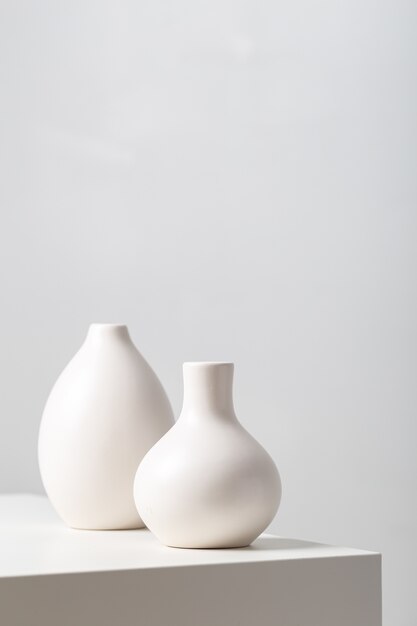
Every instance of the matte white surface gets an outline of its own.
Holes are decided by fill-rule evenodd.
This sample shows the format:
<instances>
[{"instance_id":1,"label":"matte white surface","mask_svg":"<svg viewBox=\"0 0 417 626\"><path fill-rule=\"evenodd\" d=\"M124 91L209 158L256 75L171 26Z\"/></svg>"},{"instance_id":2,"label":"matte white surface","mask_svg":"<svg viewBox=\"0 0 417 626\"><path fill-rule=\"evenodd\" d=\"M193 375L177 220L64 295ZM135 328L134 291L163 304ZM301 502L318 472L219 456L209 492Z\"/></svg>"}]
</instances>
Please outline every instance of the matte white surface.
<instances>
[{"instance_id":1,"label":"matte white surface","mask_svg":"<svg viewBox=\"0 0 417 626\"><path fill-rule=\"evenodd\" d=\"M203 565L335 557L373 554L366 551L349 548L329 546L300 540L263 535L251 547L232 550L186 550L162 546L147 529L124 531L84 531L67 528L58 517L45 497L29 495L0 496L0 577L38 575L98 571Z\"/></svg>"},{"instance_id":2,"label":"matte white surface","mask_svg":"<svg viewBox=\"0 0 417 626\"><path fill-rule=\"evenodd\" d=\"M148 530L114 531L87 531L68 529L57 517L46 498L38 496L1 496L0 502L0 623L10 626L72 626L76 624L92 626L180 626L220 626L236 624L243 626L350 626L381 626L380 556L374 553L264 535L257 540L252 547L233 550L185 550L161 546Z\"/></svg>"},{"instance_id":3,"label":"matte white surface","mask_svg":"<svg viewBox=\"0 0 417 626\"><path fill-rule=\"evenodd\" d=\"M243 425L270 451L282 474L284 495L272 533L373 548L383 553L385 626L416 626L415 565L417 561L417 385L417 183L417 3L413 0L263 0L180 0L56 1L2 0L0 4L0 347L0 491L42 491L35 453L39 421L50 387L81 341L90 320L127 322L135 342L160 376L178 416L182 399L181 363L186 360L233 360L241 383L235 394L236 411Z\"/></svg>"}]
</instances>

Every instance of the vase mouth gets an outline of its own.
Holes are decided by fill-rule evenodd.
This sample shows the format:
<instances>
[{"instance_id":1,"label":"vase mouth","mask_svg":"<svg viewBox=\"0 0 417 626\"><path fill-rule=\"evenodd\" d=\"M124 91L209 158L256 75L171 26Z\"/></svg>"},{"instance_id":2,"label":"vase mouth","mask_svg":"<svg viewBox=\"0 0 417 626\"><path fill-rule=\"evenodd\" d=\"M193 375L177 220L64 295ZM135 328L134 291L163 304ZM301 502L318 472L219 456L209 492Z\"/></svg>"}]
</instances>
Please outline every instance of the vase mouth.
<instances>
[{"instance_id":1,"label":"vase mouth","mask_svg":"<svg viewBox=\"0 0 417 626\"><path fill-rule=\"evenodd\" d=\"M90 328L116 329L123 328L127 328L127 325L122 323L110 323L94 322L90 324Z\"/></svg>"},{"instance_id":2,"label":"vase mouth","mask_svg":"<svg viewBox=\"0 0 417 626\"><path fill-rule=\"evenodd\" d=\"M210 367L233 366L234 364L233 362L221 361L190 361L188 362L184 362L183 365L185 367Z\"/></svg>"},{"instance_id":3,"label":"vase mouth","mask_svg":"<svg viewBox=\"0 0 417 626\"><path fill-rule=\"evenodd\" d=\"M105 339L122 339L124 340L129 339L129 333L127 325L119 323L91 323L88 329L87 338L92 339L95 341L101 341Z\"/></svg>"}]
</instances>

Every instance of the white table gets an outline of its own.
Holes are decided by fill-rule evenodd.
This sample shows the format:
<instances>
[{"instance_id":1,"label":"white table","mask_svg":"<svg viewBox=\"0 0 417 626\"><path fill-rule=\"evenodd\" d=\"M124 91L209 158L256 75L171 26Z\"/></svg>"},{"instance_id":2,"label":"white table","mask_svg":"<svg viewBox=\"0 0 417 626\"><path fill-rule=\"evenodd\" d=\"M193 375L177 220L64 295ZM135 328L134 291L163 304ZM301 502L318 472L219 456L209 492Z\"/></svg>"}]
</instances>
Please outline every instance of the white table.
<instances>
[{"instance_id":1,"label":"white table","mask_svg":"<svg viewBox=\"0 0 417 626\"><path fill-rule=\"evenodd\" d=\"M251 547L234 550L186 550L163 547L147 530L125 531L77 531L66 528L53 511L45 497L30 495L0 496L0 625L5 626L370 626L381 626L381 555L354 549L328 546L310 542L263 535Z\"/></svg>"}]
</instances>

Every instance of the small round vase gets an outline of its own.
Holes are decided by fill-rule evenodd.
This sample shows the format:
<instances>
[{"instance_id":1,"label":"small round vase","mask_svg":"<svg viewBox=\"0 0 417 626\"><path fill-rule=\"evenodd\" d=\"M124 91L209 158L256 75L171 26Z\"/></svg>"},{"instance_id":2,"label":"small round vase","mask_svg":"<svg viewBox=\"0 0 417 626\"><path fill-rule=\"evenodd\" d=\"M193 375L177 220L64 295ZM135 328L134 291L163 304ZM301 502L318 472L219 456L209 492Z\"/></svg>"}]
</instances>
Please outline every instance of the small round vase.
<instances>
[{"instance_id":1,"label":"small round vase","mask_svg":"<svg viewBox=\"0 0 417 626\"><path fill-rule=\"evenodd\" d=\"M145 456L137 471L134 488L136 506L143 521L162 543L168 546L184 548L226 548L247 546L268 526L277 512L281 496L281 482L276 466L266 451L242 426L235 415L232 396L233 363L184 363L184 400L182 412L177 422Z\"/></svg>"},{"instance_id":2,"label":"small round vase","mask_svg":"<svg viewBox=\"0 0 417 626\"><path fill-rule=\"evenodd\" d=\"M126 326L113 324L92 324L83 345L61 374L50 393L41 421L38 449L40 471L45 489L56 511L70 527L82 529L129 529L143 526L133 500L133 483L137 466L145 454L174 423L172 410L164 389L153 371L132 342Z\"/></svg>"}]
</instances>

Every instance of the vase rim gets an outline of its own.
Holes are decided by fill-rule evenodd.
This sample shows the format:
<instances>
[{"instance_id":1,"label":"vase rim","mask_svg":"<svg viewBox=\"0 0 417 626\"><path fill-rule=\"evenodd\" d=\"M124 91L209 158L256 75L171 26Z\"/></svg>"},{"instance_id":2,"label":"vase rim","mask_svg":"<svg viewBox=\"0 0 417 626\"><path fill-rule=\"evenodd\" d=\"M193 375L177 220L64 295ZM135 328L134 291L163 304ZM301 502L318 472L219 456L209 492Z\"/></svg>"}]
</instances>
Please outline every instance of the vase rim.
<instances>
[{"instance_id":1,"label":"vase rim","mask_svg":"<svg viewBox=\"0 0 417 626\"><path fill-rule=\"evenodd\" d=\"M115 338L130 339L129 332L127 325L123 324L103 323L90 323L87 334L87 338L99 338L100 340L103 338Z\"/></svg>"},{"instance_id":2,"label":"vase rim","mask_svg":"<svg viewBox=\"0 0 417 626\"><path fill-rule=\"evenodd\" d=\"M114 329L121 328L127 328L127 325L122 323L108 323L94 322L90 324L90 327L94 327L109 328L116 328Z\"/></svg>"},{"instance_id":3,"label":"vase rim","mask_svg":"<svg viewBox=\"0 0 417 626\"><path fill-rule=\"evenodd\" d=\"M206 367L229 366L233 366L234 364L233 362L223 361L189 361L183 363L183 366L199 367L203 366Z\"/></svg>"}]
</instances>

